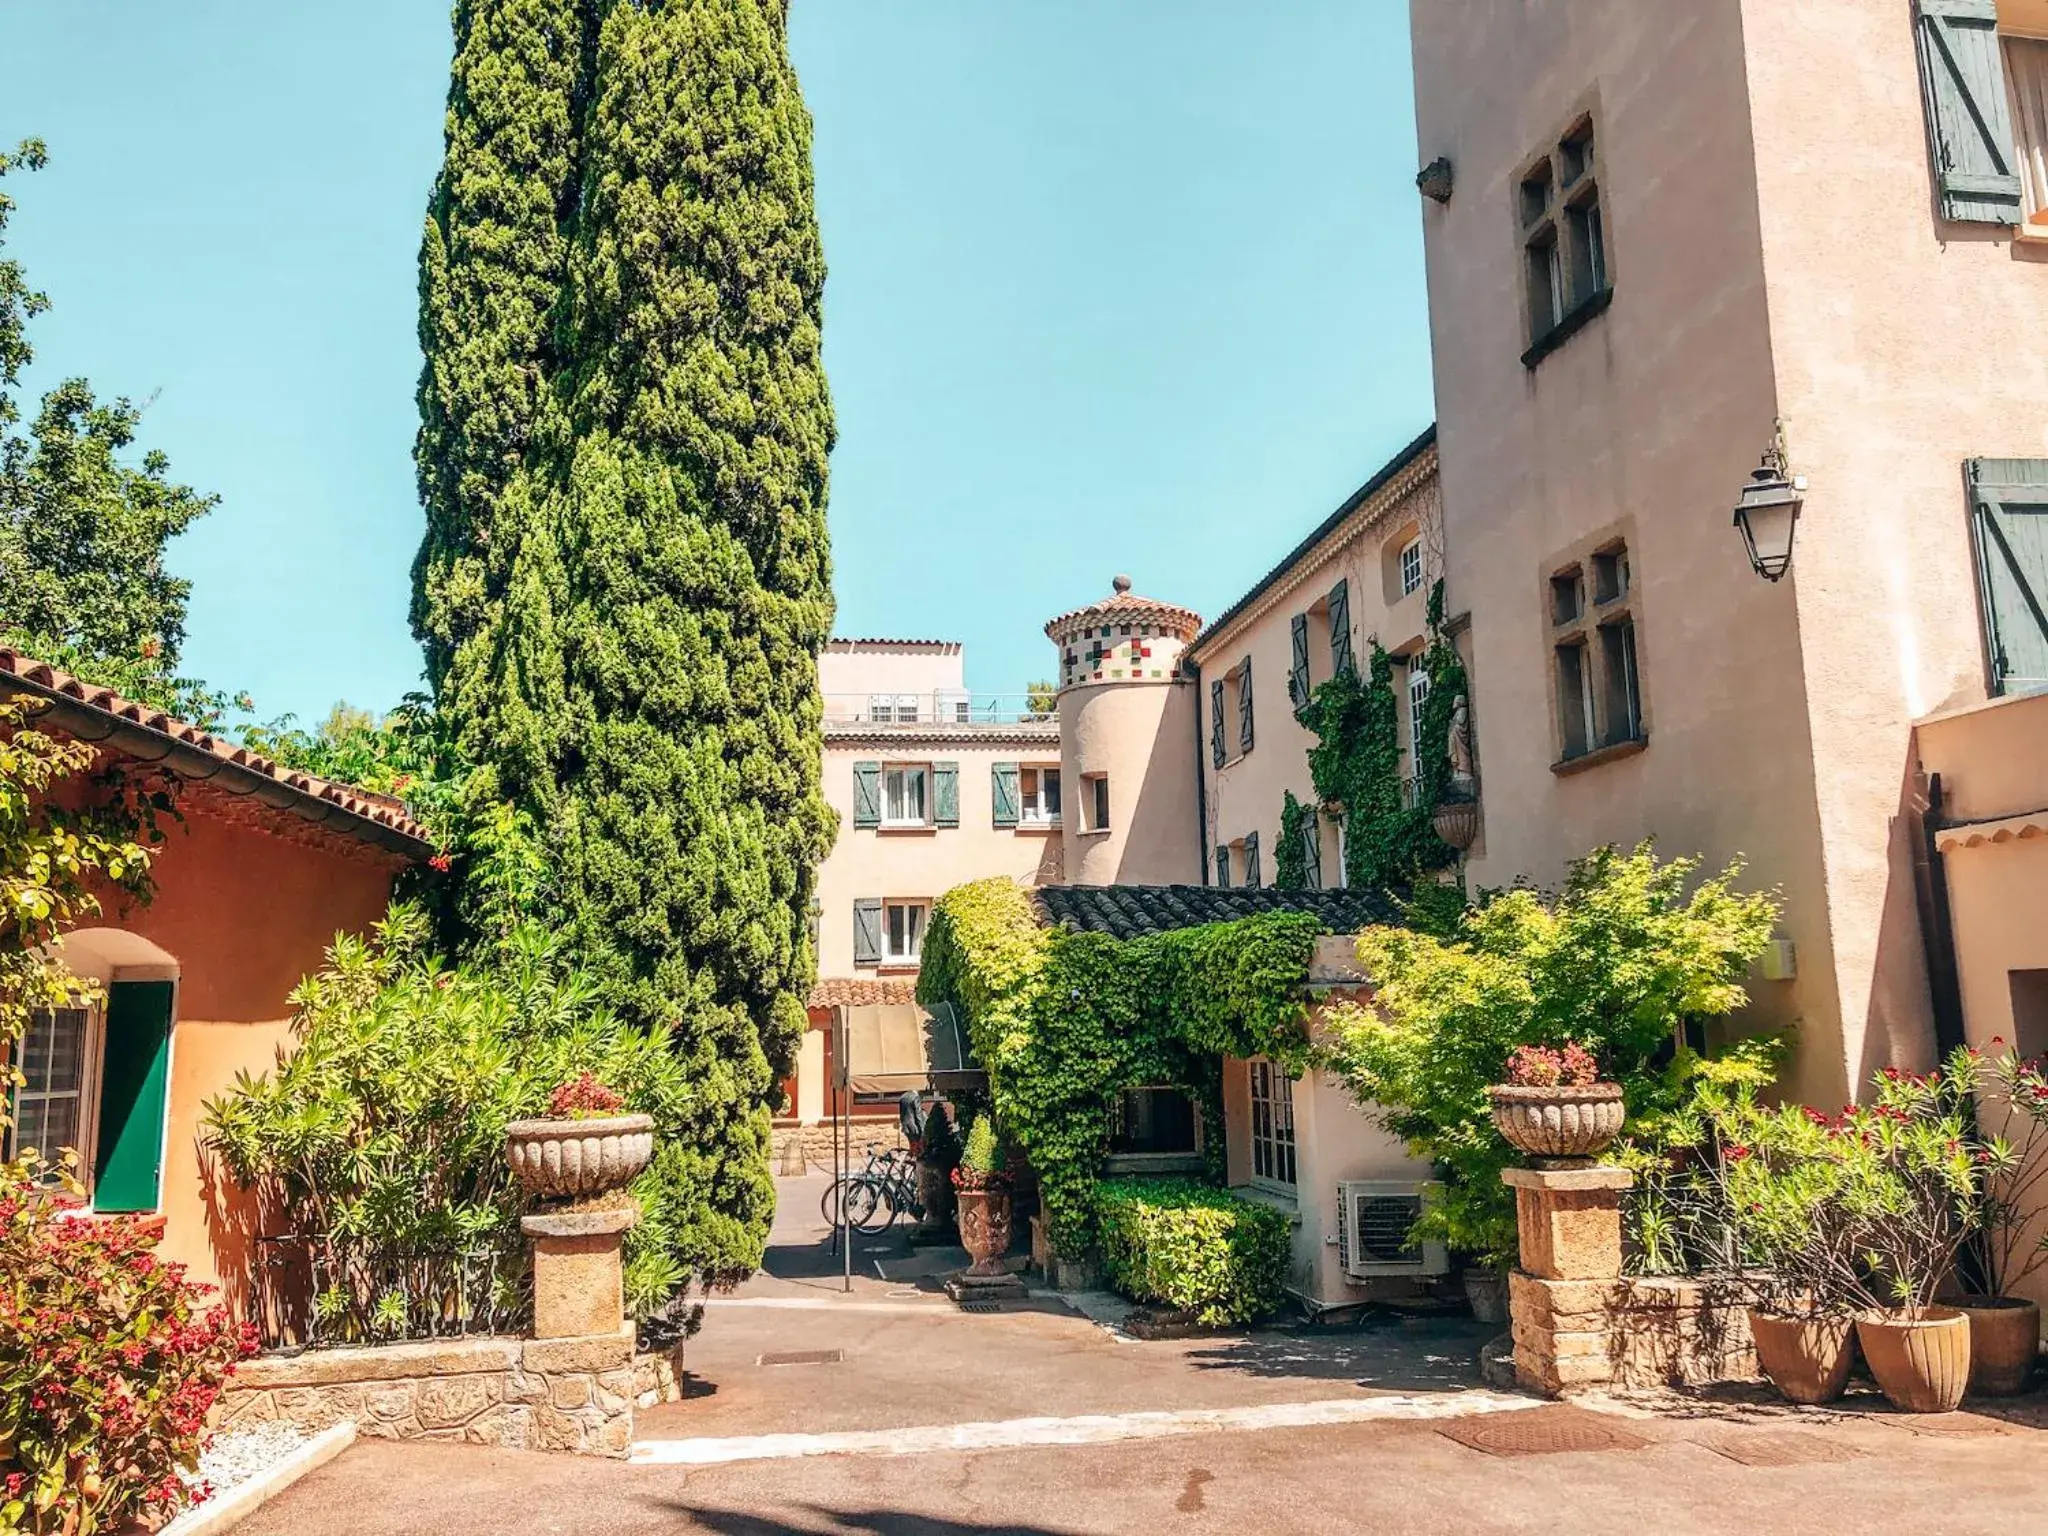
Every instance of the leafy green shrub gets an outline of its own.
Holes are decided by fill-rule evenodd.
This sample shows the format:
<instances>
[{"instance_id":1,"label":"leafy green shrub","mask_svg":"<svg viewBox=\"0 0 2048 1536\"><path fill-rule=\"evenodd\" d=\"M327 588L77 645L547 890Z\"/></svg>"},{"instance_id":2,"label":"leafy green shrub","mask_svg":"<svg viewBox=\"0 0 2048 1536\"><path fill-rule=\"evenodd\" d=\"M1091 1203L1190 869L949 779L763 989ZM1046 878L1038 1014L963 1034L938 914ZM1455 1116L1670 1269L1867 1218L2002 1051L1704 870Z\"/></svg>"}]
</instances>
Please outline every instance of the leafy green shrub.
<instances>
[{"instance_id":1,"label":"leafy green shrub","mask_svg":"<svg viewBox=\"0 0 2048 1536\"><path fill-rule=\"evenodd\" d=\"M0 1530L83 1535L174 1514L189 1498L178 1471L195 1469L209 1411L236 1362L255 1346L248 1327L234 1325L224 1309L201 1310L204 1288L184 1281L182 1266L157 1261L147 1224L139 1219L80 1221L68 1217L78 1198L50 1193L40 1163L33 1156L0 1165Z\"/></svg>"},{"instance_id":2,"label":"leafy green shrub","mask_svg":"<svg viewBox=\"0 0 2048 1536\"><path fill-rule=\"evenodd\" d=\"M1487 1092L1518 1045L1580 1046L1592 1052L1625 1091L1635 1155L1657 1163L1699 1086L1721 1076L1767 1082L1774 1046L1750 1041L1734 1049L1726 1066L1710 1066L1674 1044L1683 1022L1727 1015L1747 1001L1739 980L1766 943L1779 908L1773 895L1737 892L1738 864L1690 889L1700 861L1680 858L1660 865L1646 844L1629 853L1606 847L1576 862L1554 901L1524 889L1509 891L1466 913L1453 940L1379 925L1360 934L1359 957L1379 986L1374 1006L1339 1009L1332 1020L1332 1061L1359 1100L1414 1151L1447 1171L1441 1197L1431 1202L1418 1232L1503 1265L1515 1247L1514 1203L1498 1175L1516 1156L1493 1129Z\"/></svg>"},{"instance_id":3,"label":"leafy green shrub","mask_svg":"<svg viewBox=\"0 0 2048 1536\"><path fill-rule=\"evenodd\" d=\"M507 1122L546 1115L555 1087L589 1073L656 1121L657 1155L632 1188L644 1214L626 1238L626 1299L636 1315L651 1313L684 1287L698 1238L683 1218L708 1170L678 1135L698 1092L689 1060L673 1051L669 1034L627 1026L603 1003L595 980L563 963L555 938L530 926L514 931L494 968L449 968L428 949L425 917L397 905L370 940L338 938L323 968L293 993L295 1047L267 1074L239 1074L232 1090L207 1104L207 1142L236 1182L256 1190L261 1208L359 1262L335 1262L317 1299L326 1339L430 1332L453 1323L452 1309L476 1327L515 1308L524 1267L517 1194L504 1153ZM409 1257L468 1254L474 1284L461 1298L394 1286L387 1280Z\"/></svg>"},{"instance_id":4,"label":"leafy green shrub","mask_svg":"<svg viewBox=\"0 0 2048 1536\"><path fill-rule=\"evenodd\" d=\"M1289 1256L1291 1228L1284 1213L1191 1180L1107 1180L1096 1187L1095 1204L1105 1275L1113 1289L1136 1300L1162 1303L1191 1312L1204 1324L1236 1324L1268 1316L1281 1306Z\"/></svg>"},{"instance_id":5,"label":"leafy green shrub","mask_svg":"<svg viewBox=\"0 0 2048 1536\"><path fill-rule=\"evenodd\" d=\"M1003 1154L996 1134L992 1115L985 1113L973 1122L962 1146L958 1163L951 1175L956 1188L972 1191L1006 1188L1008 1184Z\"/></svg>"}]
</instances>

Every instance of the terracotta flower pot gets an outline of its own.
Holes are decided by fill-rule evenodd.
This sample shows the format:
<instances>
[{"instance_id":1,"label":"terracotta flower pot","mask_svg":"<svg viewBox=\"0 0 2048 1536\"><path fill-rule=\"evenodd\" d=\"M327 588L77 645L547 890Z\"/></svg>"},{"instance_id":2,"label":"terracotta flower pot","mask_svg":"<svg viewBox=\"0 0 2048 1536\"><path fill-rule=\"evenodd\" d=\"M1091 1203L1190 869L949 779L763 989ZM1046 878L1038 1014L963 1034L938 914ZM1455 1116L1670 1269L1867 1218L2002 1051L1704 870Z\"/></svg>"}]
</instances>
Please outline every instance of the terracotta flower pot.
<instances>
[{"instance_id":1,"label":"terracotta flower pot","mask_svg":"<svg viewBox=\"0 0 2048 1536\"><path fill-rule=\"evenodd\" d=\"M1776 1315L1751 1308L1748 1317L1760 1369L1783 1396L1795 1403L1813 1405L1837 1401L1845 1392L1852 1358L1853 1319L1846 1317L1795 1318Z\"/></svg>"},{"instance_id":2,"label":"terracotta flower pot","mask_svg":"<svg viewBox=\"0 0 2048 1536\"><path fill-rule=\"evenodd\" d=\"M1502 1137L1519 1150L1537 1160L1591 1158L1607 1148L1622 1129L1625 1117L1622 1086L1615 1083L1597 1083L1585 1086L1527 1087L1501 1085L1488 1088L1493 1122Z\"/></svg>"},{"instance_id":3,"label":"terracotta flower pot","mask_svg":"<svg viewBox=\"0 0 2048 1536\"><path fill-rule=\"evenodd\" d=\"M983 1276L1003 1274L1002 1261L1010 1246L1012 1213L1011 1195L1007 1188L997 1186L957 1191L958 1221L962 1244L974 1261L970 1273Z\"/></svg>"},{"instance_id":4,"label":"terracotta flower pot","mask_svg":"<svg viewBox=\"0 0 2048 1536\"><path fill-rule=\"evenodd\" d=\"M2013 1396L2025 1389L2040 1350L2040 1309L2036 1303L2017 1298L1971 1298L1955 1304L1970 1319L1970 1361L1968 1387L1972 1395Z\"/></svg>"},{"instance_id":5,"label":"terracotta flower pot","mask_svg":"<svg viewBox=\"0 0 2048 1536\"><path fill-rule=\"evenodd\" d=\"M1865 1314L1857 1319L1856 1332L1872 1374L1887 1398L1897 1407L1912 1412L1940 1413L1954 1410L1962 1399L1971 1374L1971 1332L1969 1316L1955 1307L1932 1306L1924 1308Z\"/></svg>"},{"instance_id":6,"label":"terracotta flower pot","mask_svg":"<svg viewBox=\"0 0 2048 1536\"><path fill-rule=\"evenodd\" d=\"M647 1115L638 1114L576 1120L539 1119L514 1122L507 1127L507 1158L521 1186L530 1197L538 1199L585 1199L623 1188L647 1166L653 1153L653 1120Z\"/></svg>"}]
</instances>

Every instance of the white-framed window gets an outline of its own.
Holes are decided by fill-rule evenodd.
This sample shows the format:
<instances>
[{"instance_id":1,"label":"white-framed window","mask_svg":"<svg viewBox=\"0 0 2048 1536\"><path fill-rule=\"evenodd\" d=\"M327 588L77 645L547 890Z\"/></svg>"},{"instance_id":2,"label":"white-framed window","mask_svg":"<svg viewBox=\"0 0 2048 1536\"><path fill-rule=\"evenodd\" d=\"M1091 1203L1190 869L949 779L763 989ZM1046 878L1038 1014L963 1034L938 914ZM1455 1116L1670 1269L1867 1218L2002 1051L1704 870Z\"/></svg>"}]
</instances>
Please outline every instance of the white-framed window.
<instances>
[{"instance_id":1,"label":"white-framed window","mask_svg":"<svg viewBox=\"0 0 2048 1536\"><path fill-rule=\"evenodd\" d=\"M1403 597L1420 590L1423 582L1422 540L1418 536L1408 541L1400 550L1398 557L1400 593Z\"/></svg>"},{"instance_id":2,"label":"white-framed window","mask_svg":"<svg viewBox=\"0 0 2048 1536\"><path fill-rule=\"evenodd\" d=\"M929 903L924 901L887 901L884 905L884 964L918 964L929 912Z\"/></svg>"},{"instance_id":3,"label":"white-framed window","mask_svg":"<svg viewBox=\"0 0 2048 1536\"><path fill-rule=\"evenodd\" d=\"M930 773L928 765L886 765L882 771L882 825L890 827L919 827L929 825L931 818Z\"/></svg>"},{"instance_id":4,"label":"white-framed window","mask_svg":"<svg viewBox=\"0 0 2048 1536\"><path fill-rule=\"evenodd\" d=\"M1407 682L1407 695L1409 715L1410 774L1419 779L1423 771L1423 728L1425 708L1430 693L1431 676L1418 662L1409 667Z\"/></svg>"},{"instance_id":5,"label":"white-framed window","mask_svg":"<svg viewBox=\"0 0 2048 1536\"><path fill-rule=\"evenodd\" d=\"M76 1149L81 1155L80 1176L88 1174L96 1139L97 1073L102 1021L98 1008L80 1006L38 1011L32 1015L16 1059L24 1081L13 1091L13 1127L6 1152L10 1158L31 1147L40 1152L46 1166L55 1167L65 1149Z\"/></svg>"},{"instance_id":6,"label":"white-framed window","mask_svg":"<svg viewBox=\"0 0 2048 1536\"><path fill-rule=\"evenodd\" d=\"M2026 233L2048 237L2048 37L2004 33L2001 40L2011 111Z\"/></svg>"},{"instance_id":7,"label":"white-framed window","mask_svg":"<svg viewBox=\"0 0 2048 1536\"><path fill-rule=\"evenodd\" d=\"M1278 1066L1263 1057L1249 1061L1251 1183L1291 1194L1296 1188L1296 1151L1291 1079Z\"/></svg>"},{"instance_id":8,"label":"white-framed window","mask_svg":"<svg viewBox=\"0 0 2048 1536\"><path fill-rule=\"evenodd\" d=\"M1057 826L1061 818L1061 777L1059 768L1026 766L1019 769L1020 819L1021 824L1039 826Z\"/></svg>"}]
</instances>

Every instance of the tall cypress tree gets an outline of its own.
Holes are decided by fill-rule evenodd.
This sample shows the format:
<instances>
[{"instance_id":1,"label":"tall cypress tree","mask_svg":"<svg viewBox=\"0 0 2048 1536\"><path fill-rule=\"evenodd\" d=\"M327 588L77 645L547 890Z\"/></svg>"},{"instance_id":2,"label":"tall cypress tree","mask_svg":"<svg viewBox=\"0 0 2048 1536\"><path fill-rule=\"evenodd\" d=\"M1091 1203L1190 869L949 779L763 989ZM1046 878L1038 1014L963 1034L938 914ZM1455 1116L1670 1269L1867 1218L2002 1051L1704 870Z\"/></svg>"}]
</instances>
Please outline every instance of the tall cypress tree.
<instances>
[{"instance_id":1,"label":"tall cypress tree","mask_svg":"<svg viewBox=\"0 0 2048 1536\"><path fill-rule=\"evenodd\" d=\"M441 644L440 697L490 781L532 816L547 844L556 922L627 1015L670 1026L692 1072L691 1133L663 1147L644 1227L700 1279L735 1279L757 1265L772 1208L767 1106L805 1022L801 996L813 973L807 914L833 819L823 800L817 656L831 625L825 477L835 429L820 356L824 266L813 206L809 121L788 56L786 0L582 0L584 70L565 69L577 186L559 191L555 156L533 156L525 172L550 189L477 200L519 238L474 242L490 274L466 279L496 298L515 288L531 302L483 306L505 322L476 343L449 303L450 386L437 383L431 338L420 461L431 514L417 601L430 654ZM465 137L452 116L445 195L495 178L455 169L458 152L494 167L507 162L490 129ZM543 205L567 236L566 273L547 306L538 237ZM471 101L507 79L484 41L467 67ZM537 367L547 386L524 394L510 384L520 367ZM423 302L442 293L430 231ZM502 18L570 7L497 0ZM469 411L445 436L435 413L454 399ZM530 406L523 439L513 436L507 399ZM457 510L437 526L435 496Z\"/></svg>"},{"instance_id":2,"label":"tall cypress tree","mask_svg":"<svg viewBox=\"0 0 2048 1536\"><path fill-rule=\"evenodd\" d=\"M415 563L412 624L426 651L427 671L443 709L460 726L463 744L492 770L507 770L503 787L509 793L532 786L560 688L545 665L547 647L535 653L523 643L527 627L510 598L514 584L545 590L560 579L551 538L535 527L546 505L535 475L544 467L539 450L558 414L554 385L564 359L556 330L565 306L567 269L580 176L581 116L586 100L594 26L588 0L459 0L454 11L455 52L446 115L444 163L432 194L420 257L420 342L426 359L418 392L421 426L414 452L428 527ZM499 791L499 772L488 775L487 793ZM520 666L536 654L544 659L537 669Z\"/></svg>"}]
</instances>

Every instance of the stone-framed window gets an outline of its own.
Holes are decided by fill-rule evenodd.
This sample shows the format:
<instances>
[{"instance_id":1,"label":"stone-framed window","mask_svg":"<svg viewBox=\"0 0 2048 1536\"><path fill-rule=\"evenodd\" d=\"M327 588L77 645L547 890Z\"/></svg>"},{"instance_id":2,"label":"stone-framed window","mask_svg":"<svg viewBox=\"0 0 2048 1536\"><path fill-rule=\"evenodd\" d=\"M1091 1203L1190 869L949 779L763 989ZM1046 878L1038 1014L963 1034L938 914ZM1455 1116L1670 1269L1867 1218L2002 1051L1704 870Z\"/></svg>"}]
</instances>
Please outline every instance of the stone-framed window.
<instances>
[{"instance_id":1,"label":"stone-framed window","mask_svg":"<svg viewBox=\"0 0 2048 1536\"><path fill-rule=\"evenodd\" d=\"M1611 531L1568 553L1546 570L1544 594L1550 633L1554 734L1553 771L1566 772L1639 751L1649 736L1638 638L1640 607L1626 531Z\"/></svg>"},{"instance_id":2,"label":"stone-framed window","mask_svg":"<svg viewBox=\"0 0 2048 1536\"><path fill-rule=\"evenodd\" d=\"M1515 181L1515 210L1524 272L1525 366L1533 367L1607 305L1612 294L1612 270L1602 191L1602 161L1595 108L1582 108L1556 137L1526 161Z\"/></svg>"}]
</instances>

